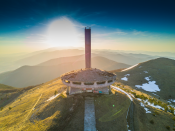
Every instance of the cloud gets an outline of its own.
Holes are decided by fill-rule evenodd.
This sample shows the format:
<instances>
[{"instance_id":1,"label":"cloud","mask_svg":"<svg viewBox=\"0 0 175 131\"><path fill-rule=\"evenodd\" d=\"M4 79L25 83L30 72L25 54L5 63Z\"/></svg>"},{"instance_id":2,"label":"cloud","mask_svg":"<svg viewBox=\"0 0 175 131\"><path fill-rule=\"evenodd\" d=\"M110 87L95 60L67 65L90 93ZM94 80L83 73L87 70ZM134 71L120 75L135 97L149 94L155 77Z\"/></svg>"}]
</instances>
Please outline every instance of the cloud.
<instances>
[{"instance_id":1,"label":"cloud","mask_svg":"<svg viewBox=\"0 0 175 131\"><path fill-rule=\"evenodd\" d=\"M92 37L101 37L115 35L124 35L128 34L128 33L117 29L116 31L107 33L95 34L94 33Z\"/></svg>"},{"instance_id":2,"label":"cloud","mask_svg":"<svg viewBox=\"0 0 175 131\"><path fill-rule=\"evenodd\" d=\"M136 35L147 36L148 34L147 33L149 32L145 31L144 32L135 30L131 33L134 35Z\"/></svg>"}]
</instances>

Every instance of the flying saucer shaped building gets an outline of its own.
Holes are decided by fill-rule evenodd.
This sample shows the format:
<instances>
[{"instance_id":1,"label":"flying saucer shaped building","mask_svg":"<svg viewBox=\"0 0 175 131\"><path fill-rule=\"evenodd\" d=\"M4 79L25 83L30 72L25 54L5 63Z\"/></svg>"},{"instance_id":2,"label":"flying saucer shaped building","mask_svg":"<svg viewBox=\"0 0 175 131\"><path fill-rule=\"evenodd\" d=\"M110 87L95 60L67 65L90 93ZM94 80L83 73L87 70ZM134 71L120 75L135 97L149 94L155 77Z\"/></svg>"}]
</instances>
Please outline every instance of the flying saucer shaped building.
<instances>
[{"instance_id":1,"label":"flying saucer shaped building","mask_svg":"<svg viewBox=\"0 0 175 131\"><path fill-rule=\"evenodd\" d=\"M110 73L106 71L94 68L91 68L91 30L90 28L88 29L85 28L85 64L86 68L84 69L75 70L64 74L61 77L62 81L66 86L67 84L67 92L69 95L74 94L86 92L99 93L105 94L109 94L110 90L110 85L114 83L116 79L116 75L114 73Z\"/></svg>"}]
</instances>

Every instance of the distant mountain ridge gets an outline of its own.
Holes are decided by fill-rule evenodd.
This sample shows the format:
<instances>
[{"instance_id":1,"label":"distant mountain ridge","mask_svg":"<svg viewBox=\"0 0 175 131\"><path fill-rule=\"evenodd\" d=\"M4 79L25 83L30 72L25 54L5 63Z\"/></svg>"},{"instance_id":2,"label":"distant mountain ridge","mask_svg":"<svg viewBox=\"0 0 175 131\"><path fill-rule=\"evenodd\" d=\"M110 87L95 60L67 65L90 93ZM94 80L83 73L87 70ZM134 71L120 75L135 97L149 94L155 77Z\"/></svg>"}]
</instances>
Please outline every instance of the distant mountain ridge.
<instances>
[{"instance_id":1,"label":"distant mountain ridge","mask_svg":"<svg viewBox=\"0 0 175 131\"><path fill-rule=\"evenodd\" d=\"M85 68L85 64L84 57L82 58L81 54L80 56L66 57L68 58L61 59L63 58L53 59L35 66L24 66L17 69L13 71L1 74L0 75L0 83L6 84L12 86L19 87L23 87L35 85L43 83L58 77L62 74L69 71L78 69ZM112 70L122 68L126 68L130 66L130 65L125 64L116 62L103 57L95 56L97 57L92 57L92 67L95 68L99 68L105 70ZM61 63L57 60L63 59L62 60L66 59L68 59L63 62L65 63L58 64ZM73 60L71 62L67 62L71 59Z\"/></svg>"},{"instance_id":2,"label":"distant mountain ridge","mask_svg":"<svg viewBox=\"0 0 175 131\"><path fill-rule=\"evenodd\" d=\"M118 62L127 64L132 65L142 62L153 59L157 58L157 56L152 56L144 54L139 54L127 53L111 52L99 51L101 52L97 52L96 54L103 57L107 58L111 60L116 61Z\"/></svg>"},{"instance_id":3,"label":"distant mountain ridge","mask_svg":"<svg viewBox=\"0 0 175 131\"><path fill-rule=\"evenodd\" d=\"M56 58L63 57L75 56L77 55L84 54L84 51L82 50L74 49L70 49L68 50L57 50L49 52L42 52L40 53L26 58L16 61L16 64L23 65L36 65L45 61Z\"/></svg>"},{"instance_id":4,"label":"distant mountain ridge","mask_svg":"<svg viewBox=\"0 0 175 131\"><path fill-rule=\"evenodd\" d=\"M84 55L84 50L82 49L70 49L52 48L48 48L50 49L41 50L30 53L17 54L13 54L4 56L0 56L0 73L8 71L14 70L22 66L27 65L34 66L52 59L64 57L67 57L80 55ZM120 63L124 63L129 65L133 65L137 63L143 62L152 59L157 58L157 56L153 56L144 54L132 53L126 53L119 51L103 50L92 50L92 58L94 53L95 54L98 56L101 56L106 58Z\"/></svg>"}]
</instances>

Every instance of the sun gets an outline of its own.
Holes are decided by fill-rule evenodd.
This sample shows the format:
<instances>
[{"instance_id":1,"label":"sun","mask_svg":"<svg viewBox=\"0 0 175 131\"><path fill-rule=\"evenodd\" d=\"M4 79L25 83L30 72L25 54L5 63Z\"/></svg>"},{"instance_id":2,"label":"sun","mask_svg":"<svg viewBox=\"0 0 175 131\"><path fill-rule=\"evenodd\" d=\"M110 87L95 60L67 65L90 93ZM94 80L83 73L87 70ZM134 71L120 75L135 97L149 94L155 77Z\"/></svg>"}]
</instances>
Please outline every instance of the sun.
<instances>
[{"instance_id":1,"label":"sun","mask_svg":"<svg viewBox=\"0 0 175 131\"><path fill-rule=\"evenodd\" d=\"M63 17L65 18L61 18L52 22L48 27L47 34L47 42L51 47L62 46L60 47L76 46L78 45L80 40L78 36L79 35L77 30L73 22L69 20L70 19Z\"/></svg>"}]
</instances>

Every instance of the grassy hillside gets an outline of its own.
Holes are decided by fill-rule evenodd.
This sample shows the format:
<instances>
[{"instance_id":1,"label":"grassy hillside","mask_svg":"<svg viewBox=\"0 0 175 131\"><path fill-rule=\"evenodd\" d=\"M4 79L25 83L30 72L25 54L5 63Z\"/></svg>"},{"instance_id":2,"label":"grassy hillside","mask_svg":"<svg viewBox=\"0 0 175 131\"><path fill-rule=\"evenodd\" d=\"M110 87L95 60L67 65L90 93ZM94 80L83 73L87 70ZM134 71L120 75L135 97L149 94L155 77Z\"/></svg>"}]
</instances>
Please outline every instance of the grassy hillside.
<instances>
[{"instance_id":1,"label":"grassy hillside","mask_svg":"<svg viewBox=\"0 0 175 131\"><path fill-rule=\"evenodd\" d=\"M1 91L0 94L3 98L3 102L0 105L0 130L17 131L23 131L21 130L30 131L59 131L57 130L66 131L73 131L71 130L82 131L84 128L84 98L80 95L67 97L64 91L65 91L66 86L62 84L60 78L58 78L38 86L34 87L29 90L22 91L22 93L15 98L9 103L5 105L2 104L7 100L7 95L10 100L12 96L12 92L3 93ZM121 131L126 131L126 121L125 117L127 113L127 109L129 106L129 99L124 95L117 95L113 92L110 96L106 95L100 96L95 97L95 104L97 123L97 129L100 130L103 128L112 131L117 128L121 128ZM50 97L54 96L55 91L61 94L51 101L47 101ZM122 112L116 114L116 110L122 110ZM115 108L112 106L115 105ZM117 121L122 120L119 122Z\"/></svg>"},{"instance_id":2,"label":"grassy hillside","mask_svg":"<svg viewBox=\"0 0 175 131\"><path fill-rule=\"evenodd\" d=\"M0 84L0 90L5 89L17 89L15 87L9 86L8 85Z\"/></svg>"},{"instance_id":3,"label":"grassy hillside","mask_svg":"<svg viewBox=\"0 0 175 131\"><path fill-rule=\"evenodd\" d=\"M71 96L67 96L65 93L66 86L62 84L62 83L59 77L46 83L26 89L18 89L22 92L18 96L12 99L12 92L4 92L0 91L0 95L4 98L2 99L0 105L0 130L17 131L59 131L57 130L66 131L73 131L71 130L82 131L84 128L84 99L82 95ZM130 102L128 97L124 94L118 91L112 90L112 94L108 95L96 95L95 100L96 124L97 130L106 130L113 131L119 129L122 131L127 131L127 122L126 118L127 110L129 106ZM134 99L134 121L135 131L163 131L167 130L165 126L170 126L171 130L175 121L172 120L173 117L172 114L164 112L160 110L148 107L152 113L145 113L144 108L140 106L140 102L136 99ZM123 89L129 92L134 91L138 95L144 95L149 98L150 96L141 92L134 90L130 87L125 85L121 85ZM60 95L49 101L48 101L51 97L55 96L55 92ZM3 105L7 101L7 97L12 100L7 104ZM158 115L154 116L154 112L159 113ZM154 124L151 124L150 120L153 120Z\"/></svg>"},{"instance_id":4,"label":"grassy hillside","mask_svg":"<svg viewBox=\"0 0 175 131\"><path fill-rule=\"evenodd\" d=\"M64 111L63 107L57 105L65 104L63 105L68 106L72 103L65 103L64 99L63 101L64 95L59 95L61 96L56 99L51 101L46 101L49 97L53 96L55 91L59 92L63 91L65 86L60 82L60 79L56 79L54 80L49 82L35 87L29 90L23 91L23 93L21 94L10 103L3 107L2 111L0 111L0 129L3 130L13 131L24 130L36 130L40 129L41 130L46 129L46 126L50 126L52 122L54 117L58 116ZM11 94L12 93L3 93L5 92L1 93L1 97L4 99L8 96L10 100ZM0 104L1 108L3 103ZM35 106L35 109L32 108ZM40 116L39 118L36 116ZM33 123L37 122L36 123L36 124ZM54 103L56 102L57 104Z\"/></svg>"},{"instance_id":5,"label":"grassy hillside","mask_svg":"<svg viewBox=\"0 0 175 131\"><path fill-rule=\"evenodd\" d=\"M35 85L46 82L53 79L58 77L62 74L66 72L78 69L85 68L85 61L83 60L66 63L55 65L54 65L57 59L52 61L53 65L47 66L24 66L18 69L11 72L0 74L0 83L6 84L11 86L20 87L20 88L23 87ZM130 66L122 63L118 63L114 61L107 59L103 57L93 57L92 60L92 67L97 68L99 68L105 70L110 70L129 67Z\"/></svg>"},{"instance_id":6,"label":"grassy hillside","mask_svg":"<svg viewBox=\"0 0 175 131\"><path fill-rule=\"evenodd\" d=\"M174 107L174 113L175 111L175 104L168 104L168 102L166 100L153 97L150 95L134 89L132 87L119 82L115 82L114 85L127 92L133 96L134 108L134 130L137 131L158 131L175 130L175 115L173 115L173 111L171 114L168 110L162 110L148 105L148 103L143 101L147 100L155 105L158 105L164 108L171 109L168 107ZM120 95L121 94L117 91L113 90L117 93L114 94ZM149 113L146 112L146 110L149 110ZM144 105L144 107L142 106L140 105ZM148 109L145 109L146 108Z\"/></svg>"},{"instance_id":7,"label":"grassy hillside","mask_svg":"<svg viewBox=\"0 0 175 131\"><path fill-rule=\"evenodd\" d=\"M129 70L121 72L114 71L112 72L116 72L118 81L128 85L135 89L136 89L135 85L142 85L149 82L144 78L149 77L150 79L150 81L154 81L156 82L155 84L159 86L160 91L154 92L156 94L162 98L165 99L175 99L175 60L170 59L166 58L159 58L151 60L141 63L140 63L135 67ZM140 88L137 88L137 89L147 93L152 94L153 92L146 91ZM128 79L127 81L123 80L120 79L125 77L125 75ZM130 76L126 76L126 74L130 74Z\"/></svg>"}]
</instances>

